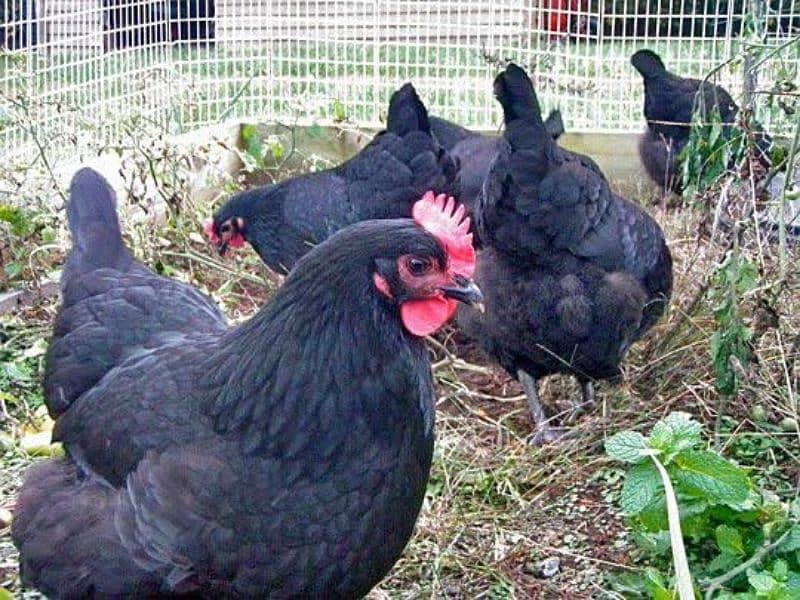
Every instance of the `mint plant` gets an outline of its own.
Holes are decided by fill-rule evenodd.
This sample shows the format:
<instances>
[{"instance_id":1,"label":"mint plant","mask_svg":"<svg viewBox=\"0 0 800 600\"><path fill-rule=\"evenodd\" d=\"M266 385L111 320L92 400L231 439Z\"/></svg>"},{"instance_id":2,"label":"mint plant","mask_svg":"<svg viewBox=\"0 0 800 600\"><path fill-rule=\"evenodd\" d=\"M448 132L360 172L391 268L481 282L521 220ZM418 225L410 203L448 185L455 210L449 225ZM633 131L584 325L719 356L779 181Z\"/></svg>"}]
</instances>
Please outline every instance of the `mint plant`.
<instances>
[{"instance_id":1,"label":"mint plant","mask_svg":"<svg viewBox=\"0 0 800 600\"><path fill-rule=\"evenodd\" d=\"M749 361L751 352L750 343L753 336L752 330L746 326L739 306L741 298L756 288L758 281L758 270L756 265L742 257L738 252L732 251L713 278L709 297L713 303L713 313L717 328L711 339L711 353L717 389L721 395L730 397L735 395L739 389L740 379L731 361L735 359L745 369Z\"/></svg>"},{"instance_id":2,"label":"mint plant","mask_svg":"<svg viewBox=\"0 0 800 600\"><path fill-rule=\"evenodd\" d=\"M642 550L650 566L642 572L615 577L612 584L627 597L670 599L677 597L672 590L676 583L669 554L685 544L691 575L706 599L729 600L792 600L800 597L800 499L788 505L768 492L757 490L746 471L708 447L703 438L703 426L686 413L675 412L656 423L648 437L634 431L621 431L606 441L606 452L610 457L630 465L618 500L632 531L632 538ZM676 502L682 540L670 536L668 505L670 501ZM672 489L667 493L658 466L662 465ZM685 586L679 597L688 597Z\"/></svg>"}]
</instances>

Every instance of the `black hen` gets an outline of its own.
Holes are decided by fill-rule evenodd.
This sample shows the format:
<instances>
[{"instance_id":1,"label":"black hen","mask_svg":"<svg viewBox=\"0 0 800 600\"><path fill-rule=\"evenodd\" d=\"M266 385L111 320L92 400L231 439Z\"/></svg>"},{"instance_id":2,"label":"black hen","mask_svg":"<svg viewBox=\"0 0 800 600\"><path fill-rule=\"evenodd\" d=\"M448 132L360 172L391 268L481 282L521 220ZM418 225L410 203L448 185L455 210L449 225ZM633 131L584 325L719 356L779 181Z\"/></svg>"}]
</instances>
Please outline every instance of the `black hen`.
<instances>
[{"instance_id":1,"label":"black hen","mask_svg":"<svg viewBox=\"0 0 800 600\"><path fill-rule=\"evenodd\" d=\"M430 117L431 130L438 141L459 164L458 177L459 200L472 211L492 162L497 155L500 145L500 138L471 131L452 122L438 117ZM559 110L552 110L545 122L545 126L554 140L558 139L564 132L563 122Z\"/></svg>"},{"instance_id":2,"label":"black hen","mask_svg":"<svg viewBox=\"0 0 800 600\"><path fill-rule=\"evenodd\" d=\"M668 71L660 57L650 50L639 50L631 58L631 63L643 77L645 91L644 98L644 115L647 121L647 128L639 142L640 157L648 175L660 187L678 192L681 188L681 178L678 172L678 157L689 140L692 118L697 104L701 115L710 115L714 110L718 110L722 122L728 125L722 128L724 136L731 136L731 126L735 121L739 108L725 88L706 81L678 76ZM759 156L766 161L770 140L766 134L760 133L757 138Z\"/></svg>"},{"instance_id":3,"label":"black hen","mask_svg":"<svg viewBox=\"0 0 800 600\"><path fill-rule=\"evenodd\" d=\"M495 94L503 108L506 127L499 155L492 166L476 210L477 228L483 245L475 275L486 295L486 314L463 309L458 320L466 333L477 340L512 376L519 378L528 396L531 413L538 426L537 441L548 440L551 433L537 395L536 379L555 373L571 373L583 384L586 401L591 399L591 381L618 376L620 363L631 344L656 322L665 309L672 287L671 257L659 225L638 206L614 194L603 177L585 165L581 158L559 148L546 131L532 84L522 69L512 64L495 79Z\"/></svg>"},{"instance_id":4,"label":"black hen","mask_svg":"<svg viewBox=\"0 0 800 600\"><path fill-rule=\"evenodd\" d=\"M343 227L363 220L410 217L412 204L428 190L453 193L457 166L449 155L431 135L427 111L411 84L406 84L391 97L385 131L380 133L357 155L339 166L322 172L302 175L278 183L237 194L216 212L207 229L207 234L223 253L228 245L239 246L249 242L268 266L277 272L286 272L310 249Z\"/></svg>"},{"instance_id":5,"label":"black hen","mask_svg":"<svg viewBox=\"0 0 800 600\"><path fill-rule=\"evenodd\" d=\"M99 381L90 356L74 352L71 367L52 372L47 377L76 377L84 388L68 407L58 407L54 439L63 441L68 457L32 466L18 498L12 536L19 549L22 580L53 598L229 597L233 598L352 597L363 595L386 574L408 541L426 489L433 446L433 383L425 345L417 334L433 331L453 315L455 301L480 302L480 293L463 274L471 271L475 259L459 214L427 200L412 219L363 222L340 231L299 261L271 302L246 324L230 329L202 296L192 300L188 287L149 272L122 247L112 193L98 174L85 169L74 178L68 215L75 242L62 283L69 293L78 288L92 291L61 311L86 301L103 313L98 316L87 305L85 319L59 320L73 346L97 347L101 329L108 341L134 339L134 350L111 358L108 369ZM128 330L151 327L150 312L207 310L211 325L196 330L166 319L168 330L143 342ZM184 301L162 296L165 307L157 306L152 291L183 289ZM135 320L130 304L143 313ZM92 378L79 377L85 365Z\"/></svg>"}]
</instances>

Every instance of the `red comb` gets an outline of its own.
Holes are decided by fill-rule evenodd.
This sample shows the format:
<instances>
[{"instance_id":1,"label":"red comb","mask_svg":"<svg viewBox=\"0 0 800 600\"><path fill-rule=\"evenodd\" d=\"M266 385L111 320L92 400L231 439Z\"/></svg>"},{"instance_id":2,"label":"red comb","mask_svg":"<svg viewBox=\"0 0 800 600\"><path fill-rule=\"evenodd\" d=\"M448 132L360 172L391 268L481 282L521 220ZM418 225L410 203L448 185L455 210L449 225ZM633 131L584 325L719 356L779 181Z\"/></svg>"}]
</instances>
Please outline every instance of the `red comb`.
<instances>
[{"instance_id":1,"label":"red comb","mask_svg":"<svg viewBox=\"0 0 800 600\"><path fill-rule=\"evenodd\" d=\"M476 255L472 244L473 236L469 231L470 219L465 216L466 211L464 206L456 202L455 198L440 194L436 197L431 190L413 205L412 215L417 224L436 237L445 246L452 271L470 278L474 274Z\"/></svg>"}]
</instances>

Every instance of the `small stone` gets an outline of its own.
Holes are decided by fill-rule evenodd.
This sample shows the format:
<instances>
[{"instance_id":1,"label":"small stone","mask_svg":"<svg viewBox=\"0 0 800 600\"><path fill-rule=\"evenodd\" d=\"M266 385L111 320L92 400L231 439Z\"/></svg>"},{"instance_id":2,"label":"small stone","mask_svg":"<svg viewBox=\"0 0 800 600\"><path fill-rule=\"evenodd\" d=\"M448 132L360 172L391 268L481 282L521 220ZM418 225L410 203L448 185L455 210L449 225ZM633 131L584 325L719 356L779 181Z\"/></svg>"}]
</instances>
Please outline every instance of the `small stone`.
<instances>
[{"instance_id":1,"label":"small stone","mask_svg":"<svg viewBox=\"0 0 800 600\"><path fill-rule=\"evenodd\" d=\"M548 579L553 577L560 572L560 557L552 557L547 559L546 559L537 564L533 572L534 576L543 579Z\"/></svg>"},{"instance_id":2,"label":"small stone","mask_svg":"<svg viewBox=\"0 0 800 600\"><path fill-rule=\"evenodd\" d=\"M762 422L766 420L767 416L766 410L764 406L760 404L757 404L751 407L751 416L755 422Z\"/></svg>"},{"instance_id":3,"label":"small stone","mask_svg":"<svg viewBox=\"0 0 800 600\"><path fill-rule=\"evenodd\" d=\"M10 526L13 518L12 514L7 508L0 507L0 528L4 528Z\"/></svg>"},{"instance_id":4,"label":"small stone","mask_svg":"<svg viewBox=\"0 0 800 600\"><path fill-rule=\"evenodd\" d=\"M790 432L794 432L798 430L798 421L791 417L784 417L780 422L780 427L783 431Z\"/></svg>"}]
</instances>

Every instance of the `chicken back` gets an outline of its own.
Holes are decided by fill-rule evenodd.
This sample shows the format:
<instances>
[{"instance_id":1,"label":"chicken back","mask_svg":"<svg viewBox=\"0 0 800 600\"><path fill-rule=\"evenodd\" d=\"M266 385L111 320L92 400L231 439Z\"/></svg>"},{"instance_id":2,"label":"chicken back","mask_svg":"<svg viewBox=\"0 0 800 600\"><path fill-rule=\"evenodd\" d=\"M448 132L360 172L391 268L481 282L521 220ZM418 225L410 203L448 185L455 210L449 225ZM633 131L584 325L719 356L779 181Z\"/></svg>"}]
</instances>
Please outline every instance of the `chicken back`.
<instances>
[{"instance_id":1,"label":"chicken back","mask_svg":"<svg viewBox=\"0 0 800 600\"><path fill-rule=\"evenodd\" d=\"M457 180L460 200L472 212L490 167L499 150L501 140L497 137L485 135L467 129L448 120L431 116L430 121L431 130L438 141L458 164ZM559 110L552 110L545 122L545 126L555 141L564 133L563 121Z\"/></svg>"}]
</instances>

